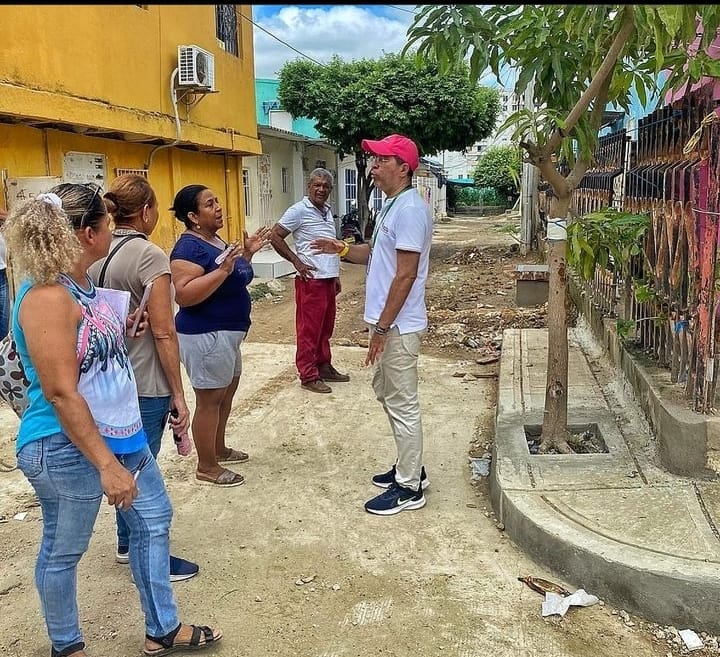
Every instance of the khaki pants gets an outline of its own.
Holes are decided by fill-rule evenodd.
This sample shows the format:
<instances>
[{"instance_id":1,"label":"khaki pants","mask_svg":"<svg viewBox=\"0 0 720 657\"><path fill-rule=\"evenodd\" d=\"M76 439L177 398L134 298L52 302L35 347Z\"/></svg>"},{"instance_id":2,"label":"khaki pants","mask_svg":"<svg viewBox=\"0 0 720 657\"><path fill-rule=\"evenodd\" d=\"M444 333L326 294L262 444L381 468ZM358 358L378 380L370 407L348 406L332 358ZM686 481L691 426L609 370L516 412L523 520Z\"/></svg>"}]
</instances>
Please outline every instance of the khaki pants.
<instances>
[{"instance_id":1,"label":"khaki pants","mask_svg":"<svg viewBox=\"0 0 720 657\"><path fill-rule=\"evenodd\" d=\"M388 335L384 349L379 360L375 363L372 385L377 398L381 403L390 423L397 449L396 480L399 485L415 490L419 490L423 455L423 435L418 390L418 374L417 365L420 346L425 330L401 335L397 328L393 328Z\"/></svg>"}]
</instances>

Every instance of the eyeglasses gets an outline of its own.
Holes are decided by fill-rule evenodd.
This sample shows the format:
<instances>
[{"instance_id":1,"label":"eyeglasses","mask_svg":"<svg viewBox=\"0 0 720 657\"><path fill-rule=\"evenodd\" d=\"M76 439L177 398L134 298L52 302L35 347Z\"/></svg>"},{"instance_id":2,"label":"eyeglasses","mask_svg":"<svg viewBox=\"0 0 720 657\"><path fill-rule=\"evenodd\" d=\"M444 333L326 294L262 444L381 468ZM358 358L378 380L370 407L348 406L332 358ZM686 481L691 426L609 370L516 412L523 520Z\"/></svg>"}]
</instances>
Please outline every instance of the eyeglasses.
<instances>
[{"instance_id":1,"label":"eyeglasses","mask_svg":"<svg viewBox=\"0 0 720 657\"><path fill-rule=\"evenodd\" d=\"M85 221L88 214L91 210L95 200L98 195L100 191L100 187L91 183L85 183L85 186L89 188L92 186L96 187L92 197L81 217L80 222L79 229L82 230L85 226Z\"/></svg>"},{"instance_id":2,"label":"eyeglasses","mask_svg":"<svg viewBox=\"0 0 720 657\"><path fill-rule=\"evenodd\" d=\"M374 164L384 164L394 159L394 156L372 156L370 161Z\"/></svg>"}]
</instances>

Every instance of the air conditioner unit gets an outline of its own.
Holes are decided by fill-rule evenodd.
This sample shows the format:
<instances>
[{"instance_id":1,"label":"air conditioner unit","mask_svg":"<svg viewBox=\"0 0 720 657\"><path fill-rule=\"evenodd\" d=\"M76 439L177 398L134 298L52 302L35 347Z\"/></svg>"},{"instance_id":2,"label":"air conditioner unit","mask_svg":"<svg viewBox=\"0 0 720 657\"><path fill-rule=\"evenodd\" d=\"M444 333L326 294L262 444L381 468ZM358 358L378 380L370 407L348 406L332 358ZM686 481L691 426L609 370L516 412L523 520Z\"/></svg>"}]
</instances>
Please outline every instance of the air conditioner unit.
<instances>
[{"instance_id":1,"label":"air conditioner unit","mask_svg":"<svg viewBox=\"0 0 720 657\"><path fill-rule=\"evenodd\" d=\"M192 89L196 91L215 92L214 71L214 55L207 51L195 45L179 45L178 50L178 77L177 86L181 88Z\"/></svg>"}]
</instances>

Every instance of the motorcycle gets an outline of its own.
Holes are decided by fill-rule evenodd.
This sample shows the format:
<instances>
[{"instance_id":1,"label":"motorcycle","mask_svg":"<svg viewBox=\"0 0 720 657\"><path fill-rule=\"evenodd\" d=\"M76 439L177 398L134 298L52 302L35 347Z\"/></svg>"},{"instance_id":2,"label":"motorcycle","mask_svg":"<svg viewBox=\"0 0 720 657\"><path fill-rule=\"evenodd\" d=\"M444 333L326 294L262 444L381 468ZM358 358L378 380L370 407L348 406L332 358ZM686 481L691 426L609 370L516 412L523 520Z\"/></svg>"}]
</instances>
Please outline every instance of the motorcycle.
<instances>
[{"instance_id":1,"label":"motorcycle","mask_svg":"<svg viewBox=\"0 0 720 657\"><path fill-rule=\"evenodd\" d=\"M341 239L349 243L360 244L364 243L364 239L362 233L357 204L353 202L350 211L342 216L341 221Z\"/></svg>"}]
</instances>

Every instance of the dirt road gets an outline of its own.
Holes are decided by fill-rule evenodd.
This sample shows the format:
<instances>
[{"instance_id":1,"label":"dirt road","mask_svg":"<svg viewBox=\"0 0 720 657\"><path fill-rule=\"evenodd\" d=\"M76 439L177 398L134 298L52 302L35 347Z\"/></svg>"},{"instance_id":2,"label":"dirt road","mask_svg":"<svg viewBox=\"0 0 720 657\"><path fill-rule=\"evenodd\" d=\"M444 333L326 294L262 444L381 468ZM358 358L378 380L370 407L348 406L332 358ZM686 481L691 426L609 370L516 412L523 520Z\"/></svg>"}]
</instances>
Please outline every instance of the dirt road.
<instances>
[{"instance_id":1,"label":"dirt road","mask_svg":"<svg viewBox=\"0 0 720 657\"><path fill-rule=\"evenodd\" d=\"M240 468L248 483L234 489L217 489L194 481L194 457L178 457L168 440L159 456L175 511L172 534L172 551L200 563L199 577L174 585L183 620L221 626L226 638L210 653L222 657L598 657L664 657L668 651L639 619L625 620L606 605L571 609L565 618L541 619L541 596L516 579L524 574L556 579L521 553L495 524L484 478L473 480L468 455L483 455L491 441L497 364L477 365L480 355L491 361L504 324L543 321L542 310L524 314L512 306L513 284L507 269L520 259L498 220L463 220L437 225L428 295L432 324L421 362L421 395L426 442L425 463L431 484L424 509L386 518L365 514L361 504L379 491L370 484L370 476L392 464L393 449L386 420L371 393L370 372L362 366L366 336L361 321L364 270L345 264L334 352L337 368L351 373L351 383L334 385L333 395L316 395L300 390L293 365L293 303L290 280L279 298L255 303L253 331L243 348L244 370L230 424L231 444L249 451L252 460ZM0 473L0 532L0 654L9 657L46 657L49 651L33 582L33 569L41 528L40 515L24 477L16 470ZM80 610L90 656L134 657L140 654L143 632L138 599L126 566L114 563L114 519L110 507L102 507L88 554L82 560L79 572ZM12 467L15 420L8 408L0 408L0 459ZM490 375L486 379L454 375L472 371Z\"/></svg>"}]
</instances>

